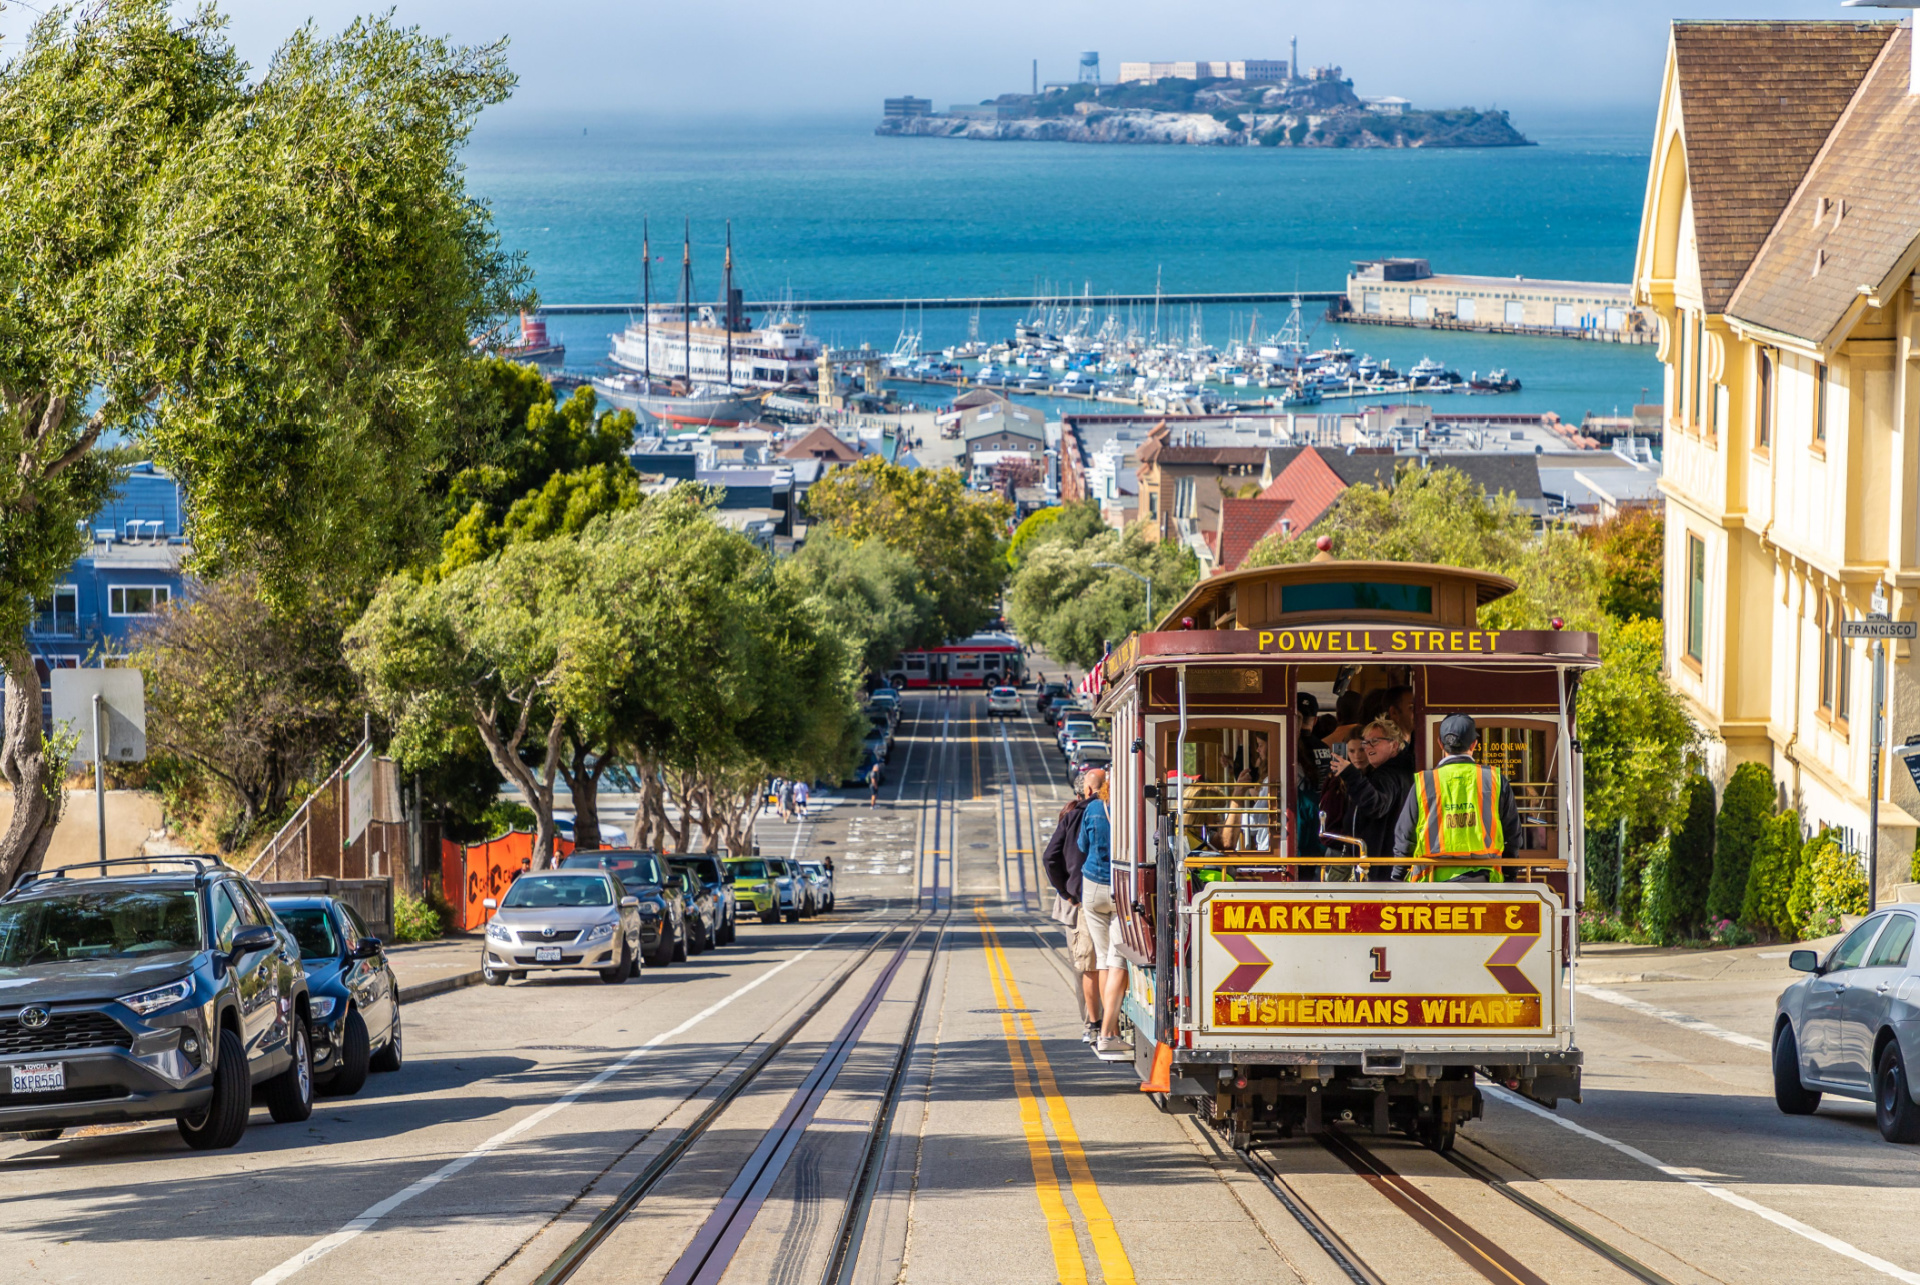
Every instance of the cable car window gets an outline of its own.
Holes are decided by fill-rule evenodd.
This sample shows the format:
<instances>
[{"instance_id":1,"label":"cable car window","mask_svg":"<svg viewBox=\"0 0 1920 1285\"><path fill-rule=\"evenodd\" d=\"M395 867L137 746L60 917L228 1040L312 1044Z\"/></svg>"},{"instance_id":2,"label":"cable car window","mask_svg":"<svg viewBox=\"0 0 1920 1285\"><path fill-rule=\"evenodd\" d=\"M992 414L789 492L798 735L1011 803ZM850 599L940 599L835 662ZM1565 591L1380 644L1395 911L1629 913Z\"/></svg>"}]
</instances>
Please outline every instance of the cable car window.
<instances>
[{"instance_id":1,"label":"cable car window","mask_svg":"<svg viewBox=\"0 0 1920 1285\"><path fill-rule=\"evenodd\" d=\"M1431 615L1433 611L1433 588L1427 585L1353 582L1327 582L1284 585L1281 594L1282 614L1348 610L1386 611Z\"/></svg>"}]
</instances>

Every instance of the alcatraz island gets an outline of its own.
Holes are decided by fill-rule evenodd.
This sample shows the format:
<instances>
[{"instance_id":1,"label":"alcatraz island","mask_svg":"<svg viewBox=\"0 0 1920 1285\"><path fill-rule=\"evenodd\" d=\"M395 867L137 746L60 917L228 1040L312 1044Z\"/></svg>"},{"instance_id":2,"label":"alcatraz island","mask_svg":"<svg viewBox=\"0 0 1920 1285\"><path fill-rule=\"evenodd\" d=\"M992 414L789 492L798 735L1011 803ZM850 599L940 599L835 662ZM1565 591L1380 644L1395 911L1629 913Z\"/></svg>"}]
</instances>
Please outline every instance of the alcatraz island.
<instances>
[{"instance_id":1,"label":"alcatraz island","mask_svg":"<svg viewBox=\"0 0 1920 1285\"><path fill-rule=\"evenodd\" d=\"M1036 60L1031 93L1006 93L975 105L960 104L935 112L930 100L910 96L887 99L877 134L1012 141L1336 148L1505 147L1532 145L1499 109L1417 109L1400 97L1360 97L1339 65L1300 68L1295 39L1290 60L1121 62L1118 83L1102 83L1097 52L1081 53L1076 81L1040 84Z\"/></svg>"}]
</instances>

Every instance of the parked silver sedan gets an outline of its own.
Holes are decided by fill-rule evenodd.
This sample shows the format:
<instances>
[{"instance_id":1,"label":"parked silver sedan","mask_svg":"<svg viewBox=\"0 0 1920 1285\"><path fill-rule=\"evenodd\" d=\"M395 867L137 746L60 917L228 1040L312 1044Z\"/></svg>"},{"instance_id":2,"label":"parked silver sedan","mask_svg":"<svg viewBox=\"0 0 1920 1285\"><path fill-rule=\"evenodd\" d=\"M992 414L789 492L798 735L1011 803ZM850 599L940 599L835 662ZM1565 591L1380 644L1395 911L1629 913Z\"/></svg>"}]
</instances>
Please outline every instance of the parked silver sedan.
<instances>
[{"instance_id":1,"label":"parked silver sedan","mask_svg":"<svg viewBox=\"0 0 1920 1285\"><path fill-rule=\"evenodd\" d=\"M488 922L482 962L483 980L490 985L503 985L530 972L592 969L608 984L622 984L638 971L642 929L637 898L627 893L617 877L602 869L563 869L521 874L498 903L498 913ZM482 903L489 909L496 908L493 898Z\"/></svg>"},{"instance_id":2,"label":"parked silver sedan","mask_svg":"<svg viewBox=\"0 0 1920 1285\"><path fill-rule=\"evenodd\" d=\"M1773 1069L1776 1103L1785 1114L1812 1114L1825 1092L1874 1102L1880 1132L1889 1142L1920 1143L1920 1102L1907 1068L1920 1058L1920 974L1914 967L1912 947L1920 915L1920 906L1883 908L1855 927L1822 960L1814 950L1794 950L1789 959L1791 968L1809 975L1789 985L1778 999L1773 1046Z\"/></svg>"}]
</instances>

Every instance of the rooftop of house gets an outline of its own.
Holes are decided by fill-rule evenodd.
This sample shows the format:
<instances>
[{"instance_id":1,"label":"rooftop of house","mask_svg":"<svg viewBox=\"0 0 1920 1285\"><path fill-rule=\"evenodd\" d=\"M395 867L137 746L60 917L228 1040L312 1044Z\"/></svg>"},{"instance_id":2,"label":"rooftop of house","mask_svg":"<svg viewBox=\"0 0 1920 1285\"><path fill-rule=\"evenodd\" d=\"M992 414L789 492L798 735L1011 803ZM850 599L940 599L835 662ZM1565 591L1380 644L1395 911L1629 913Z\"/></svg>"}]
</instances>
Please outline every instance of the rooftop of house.
<instances>
[{"instance_id":1,"label":"rooftop of house","mask_svg":"<svg viewBox=\"0 0 1920 1285\"><path fill-rule=\"evenodd\" d=\"M1894 23L1844 21L1676 21L1673 26L1673 53L1686 151L1687 179L1696 236L1704 301L1709 312L1724 312L1750 263L1893 31Z\"/></svg>"},{"instance_id":2,"label":"rooftop of house","mask_svg":"<svg viewBox=\"0 0 1920 1285\"><path fill-rule=\"evenodd\" d=\"M1920 238L1920 96L1909 91L1911 30L1898 30L1886 44L1748 268L1725 311L1745 321L1819 344L1829 341L1856 305L1864 308L1897 283L1891 280Z\"/></svg>"},{"instance_id":3,"label":"rooftop of house","mask_svg":"<svg viewBox=\"0 0 1920 1285\"><path fill-rule=\"evenodd\" d=\"M861 455L859 448L842 440L823 425L818 425L778 451L778 458L792 461L826 461L836 463L854 463Z\"/></svg>"}]
</instances>

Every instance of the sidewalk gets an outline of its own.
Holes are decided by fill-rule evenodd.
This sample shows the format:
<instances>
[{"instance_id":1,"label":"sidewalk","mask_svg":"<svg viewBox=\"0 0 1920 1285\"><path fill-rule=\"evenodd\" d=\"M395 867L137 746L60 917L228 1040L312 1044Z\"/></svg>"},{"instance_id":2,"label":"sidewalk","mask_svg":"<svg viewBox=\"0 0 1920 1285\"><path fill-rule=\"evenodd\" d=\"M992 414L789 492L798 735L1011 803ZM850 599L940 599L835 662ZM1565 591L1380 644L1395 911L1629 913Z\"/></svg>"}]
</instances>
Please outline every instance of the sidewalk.
<instances>
[{"instance_id":1,"label":"sidewalk","mask_svg":"<svg viewBox=\"0 0 1920 1285\"><path fill-rule=\"evenodd\" d=\"M1578 980L1581 984L1604 985L1634 982L1779 980L1784 985L1793 975L1785 962L1793 949L1812 949L1823 953L1840 938L1836 935L1810 941L1702 951L1671 947L1642 946L1623 943L1581 943L1578 954Z\"/></svg>"},{"instance_id":2,"label":"sidewalk","mask_svg":"<svg viewBox=\"0 0 1920 1285\"><path fill-rule=\"evenodd\" d=\"M401 1004L409 1004L478 983L481 979L479 964L482 934L456 934L431 942L388 945L385 952L399 986L399 996Z\"/></svg>"}]
</instances>

